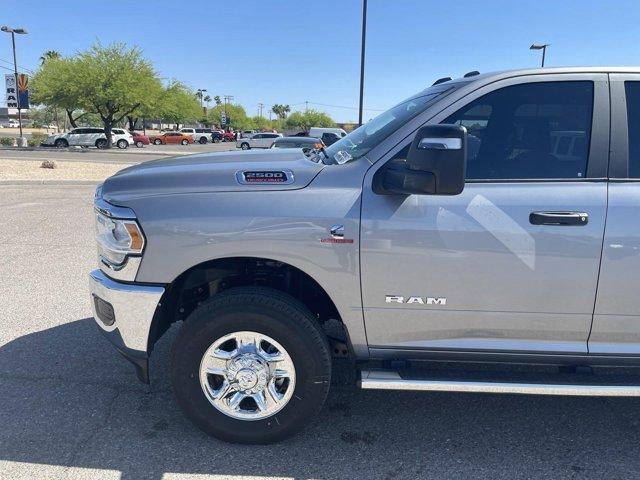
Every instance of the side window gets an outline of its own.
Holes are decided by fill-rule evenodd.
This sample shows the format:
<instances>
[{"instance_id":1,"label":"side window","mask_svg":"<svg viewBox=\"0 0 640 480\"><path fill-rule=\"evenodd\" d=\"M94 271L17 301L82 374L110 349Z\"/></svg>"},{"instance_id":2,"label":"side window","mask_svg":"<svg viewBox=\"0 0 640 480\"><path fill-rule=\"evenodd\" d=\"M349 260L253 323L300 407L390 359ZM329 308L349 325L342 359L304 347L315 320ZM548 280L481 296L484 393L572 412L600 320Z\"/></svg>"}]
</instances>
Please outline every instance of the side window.
<instances>
[{"instance_id":1,"label":"side window","mask_svg":"<svg viewBox=\"0 0 640 480\"><path fill-rule=\"evenodd\" d=\"M515 179L580 179L586 176L593 110L593 83L589 81L565 81L561 82L539 82L506 87L490 93L465 106L442 122L463 125L468 131L467 180Z\"/></svg>"},{"instance_id":2,"label":"side window","mask_svg":"<svg viewBox=\"0 0 640 480\"><path fill-rule=\"evenodd\" d=\"M640 82L625 82L626 99L627 109L628 135L628 174L629 178L640 178Z\"/></svg>"},{"instance_id":3,"label":"side window","mask_svg":"<svg viewBox=\"0 0 640 480\"><path fill-rule=\"evenodd\" d=\"M260 139L264 137L262 134L257 134L252 137L254 139Z\"/></svg>"}]
</instances>

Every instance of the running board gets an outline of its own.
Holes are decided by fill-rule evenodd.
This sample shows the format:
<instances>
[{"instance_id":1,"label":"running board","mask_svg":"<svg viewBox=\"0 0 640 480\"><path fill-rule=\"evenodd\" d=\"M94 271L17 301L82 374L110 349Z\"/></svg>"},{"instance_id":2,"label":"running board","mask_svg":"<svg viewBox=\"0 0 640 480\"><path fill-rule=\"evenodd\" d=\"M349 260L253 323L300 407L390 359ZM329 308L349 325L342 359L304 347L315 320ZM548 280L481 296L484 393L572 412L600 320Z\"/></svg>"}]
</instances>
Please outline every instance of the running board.
<instances>
[{"instance_id":1,"label":"running board","mask_svg":"<svg viewBox=\"0 0 640 480\"><path fill-rule=\"evenodd\" d=\"M521 383L478 381L458 380L413 379L403 378L396 371L374 370L362 370L360 384L361 389L385 390L428 391L486 393L552 395L575 396L602 396L635 397L640 396L640 385L610 385L570 384L538 383Z\"/></svg>"}]
</instances>

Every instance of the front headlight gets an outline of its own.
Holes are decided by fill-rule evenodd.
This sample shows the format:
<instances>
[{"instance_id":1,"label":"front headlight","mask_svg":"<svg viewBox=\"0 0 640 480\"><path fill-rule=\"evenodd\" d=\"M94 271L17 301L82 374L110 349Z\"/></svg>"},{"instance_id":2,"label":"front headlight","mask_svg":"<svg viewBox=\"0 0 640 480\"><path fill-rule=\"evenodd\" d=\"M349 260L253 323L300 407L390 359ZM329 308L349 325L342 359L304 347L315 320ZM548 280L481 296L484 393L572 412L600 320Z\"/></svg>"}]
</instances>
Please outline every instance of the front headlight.
<instances>
[{"instance_id":1,"label":"front headlight","mask_svg":"<svg viewBox=\"0 0 640 480\"><path fill-rule=\"evenodd\" d=\"M140 228L135 220L111 218L96 210L96 234L98 245L98 252L102 260L114 268L124 264L128 256L141 254L144 248L144 237Z\"/></svg>"}]
</instances>

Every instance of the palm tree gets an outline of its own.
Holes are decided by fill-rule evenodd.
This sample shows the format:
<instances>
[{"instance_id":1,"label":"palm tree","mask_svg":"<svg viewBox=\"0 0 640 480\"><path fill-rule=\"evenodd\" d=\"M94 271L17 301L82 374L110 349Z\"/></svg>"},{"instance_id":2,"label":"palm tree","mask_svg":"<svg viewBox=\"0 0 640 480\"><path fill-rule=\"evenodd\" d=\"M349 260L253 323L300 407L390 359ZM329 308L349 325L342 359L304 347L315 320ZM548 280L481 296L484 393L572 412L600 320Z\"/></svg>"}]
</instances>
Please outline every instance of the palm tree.
<instances>
[{"instance_id":1,"label":"palm tree","mask_svg":"<svg viewBox=\"0 0 640 480\"><path fill-rule=\"evenodd\" d=\"M205 102L208 110L209 107L209 103L211 102L212 98L208 95L207 94L204 98L204 102Z\"/></svg>"},{"instance_id":2,"label":"palm tree","mask_svg":"<svg viewBox=\"0 0 640 480\"><path fill-rule=\"evenodd\" d=\"M43 64L48 60L58 59L61 58L61 54L57 51L53 50L46 50L40 58L41 65L42 64Z\"/></svg>"},{"instance_id":3,"label":"palm tree","mask_svg":"<svg viewBox=\"0 0 640 480\"><path fill-rule=\"evenodd\" d=\"M284 119L291 110L289 105L284 105L276 104L272 106L272 112L276 114L280 119Z\"/></svg>"}]
</instances>

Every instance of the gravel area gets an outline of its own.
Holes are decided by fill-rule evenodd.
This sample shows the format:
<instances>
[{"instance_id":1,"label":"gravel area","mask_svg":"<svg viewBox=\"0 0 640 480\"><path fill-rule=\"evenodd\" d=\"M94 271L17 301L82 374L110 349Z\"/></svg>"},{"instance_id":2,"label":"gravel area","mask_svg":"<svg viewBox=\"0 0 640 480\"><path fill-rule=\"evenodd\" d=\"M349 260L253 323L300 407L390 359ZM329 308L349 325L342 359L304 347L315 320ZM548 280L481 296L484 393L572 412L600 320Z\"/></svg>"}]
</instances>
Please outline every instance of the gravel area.
<instances>
[{"instance_id":1,"label":"gravel area","mask_svg":"<svg viewBox=\"0 0 640 480\"><path fill-rule=\"evenodd\" d=\"M130 165L120 163L116 164L81 162L55 161L55 169L41 168L42 160L33 161L29 160L13 160L0 158L0 181L64 181L68 180L85 181L100 181L112 175L118 171Z\"/></svg>"}]
</instances>

